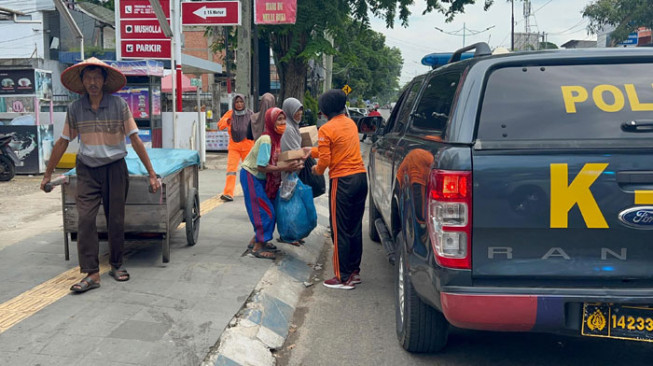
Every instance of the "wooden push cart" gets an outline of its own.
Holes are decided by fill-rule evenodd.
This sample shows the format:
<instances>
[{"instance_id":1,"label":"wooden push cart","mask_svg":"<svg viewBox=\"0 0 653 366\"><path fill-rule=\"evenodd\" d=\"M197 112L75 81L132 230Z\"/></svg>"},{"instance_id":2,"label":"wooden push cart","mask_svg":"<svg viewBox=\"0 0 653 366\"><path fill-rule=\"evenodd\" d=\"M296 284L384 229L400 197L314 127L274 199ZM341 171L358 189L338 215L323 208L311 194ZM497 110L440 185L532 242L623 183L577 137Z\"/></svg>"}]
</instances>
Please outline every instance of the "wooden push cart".
<instances>
[{"instance_id":1,"label":"wooden push cart","mask_svg":"<svg viewBox=\"0 0 653 366\"><path fill-rule=\"evenodd\" d=\"M155 193L150 193L148 175L134 151L130 150L126 159L129 172L129 188L125 211L125 234L140 234L149 233L162 235L162 262L167 263L170 258L170 236L182 222L186 222L185 229L188 246L196 245L198 239L200 219L200 206L198 188L199 157L196 151L173 149L147 149L154 168L161 177L161 190ZM76 208L75 197L77 182L76 175L72 171L67 173L65 181L62 185L62 201L64 232L65 259L69 261L69 240L76 240L78 228L78 213ZM103 207L99 208L97 220L98 234L106 234L107 228Z\"/></svg>"}]
</instances>

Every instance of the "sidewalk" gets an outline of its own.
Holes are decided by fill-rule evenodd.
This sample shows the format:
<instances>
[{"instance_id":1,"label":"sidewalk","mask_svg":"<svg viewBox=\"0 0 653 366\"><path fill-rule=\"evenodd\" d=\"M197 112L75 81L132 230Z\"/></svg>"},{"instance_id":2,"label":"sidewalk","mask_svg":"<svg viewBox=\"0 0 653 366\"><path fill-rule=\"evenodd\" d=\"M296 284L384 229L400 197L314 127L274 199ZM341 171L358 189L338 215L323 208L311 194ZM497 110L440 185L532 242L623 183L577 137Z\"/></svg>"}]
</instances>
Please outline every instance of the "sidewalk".
<instances>
[{"instance_id":1,"label":"sidewalk","mask_svg":"<svg viewBox=\"0 0 653 366\"><path fill-rule=\"evenodd\" d=\"M243 256L252 231L242 200L242 194L237 194L233 202L223 204L216 199L223 186L225 178L226 154L208 154L207 169L200 171L200 201L216 208L202 214L199 241L194 247L187 247L184 230L176 230L171 239L171 260L162 264L160 239L128 241L126 264L132 278L127 282L117 282L107 275L102 275L101 287L80 295L73 295L57 281L82 277L77 270L75 243L71 243L71 261L65 262L63 252L63 235L60 230L32 236L0 250L0 317L0 365L273 365L274 361L270 348L280 348L287 335L295 306L324 244L328 214L326 195L316 199L319 227L307 238L304 247L278 244L285 255L274 261ZM101 253L107 254L107 243L101 242Z\"/></svg>"}]
</instances>

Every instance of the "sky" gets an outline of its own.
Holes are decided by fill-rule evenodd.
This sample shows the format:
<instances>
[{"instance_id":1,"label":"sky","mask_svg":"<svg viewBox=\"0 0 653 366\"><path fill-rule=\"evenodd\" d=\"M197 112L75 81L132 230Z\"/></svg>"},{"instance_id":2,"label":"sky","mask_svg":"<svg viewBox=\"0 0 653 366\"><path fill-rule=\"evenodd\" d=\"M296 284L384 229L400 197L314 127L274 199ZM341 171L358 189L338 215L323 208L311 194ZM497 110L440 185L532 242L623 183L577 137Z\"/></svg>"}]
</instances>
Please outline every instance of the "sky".
<instances>
[{"instance_id":1,"label":"sky","mask_svg":"<svg viewBox=\"0 0 653 366\"><path fill-rule=\"evenodd\" d=\"M426 0L414 0L414 5L409 7L412 14L409 18L407 28L402 27L400 22L397 18L393 29L386 29L384 20L377 18L371 18L371 29L386 35L386 46L400 48L404 62L399 85L403 85L414 77L428 71L429 67L420 64L422 57L432 52L452 52L466 45L482 41L488 43L492 49L499 47L511 48L511 2L504 0L496 0L487 12L483 11L484 0L476 0L476 3L465 7L465 13L457 15L452 22L446 24L444 15L438 12L432 12L422 16L422 12L426 9ZM582 17L581 12L584 7L595 1L591 0L531 0L531 14L529 21L531 32L545 32L547 41L559 46L570 40L596 40L596 35L587 34L588 19ZM526 23L523 13L523 4L521 0L514 0L515 32L525 32ZM440 28L443 32L434 28Z\"/></svg>"}]
</instances>

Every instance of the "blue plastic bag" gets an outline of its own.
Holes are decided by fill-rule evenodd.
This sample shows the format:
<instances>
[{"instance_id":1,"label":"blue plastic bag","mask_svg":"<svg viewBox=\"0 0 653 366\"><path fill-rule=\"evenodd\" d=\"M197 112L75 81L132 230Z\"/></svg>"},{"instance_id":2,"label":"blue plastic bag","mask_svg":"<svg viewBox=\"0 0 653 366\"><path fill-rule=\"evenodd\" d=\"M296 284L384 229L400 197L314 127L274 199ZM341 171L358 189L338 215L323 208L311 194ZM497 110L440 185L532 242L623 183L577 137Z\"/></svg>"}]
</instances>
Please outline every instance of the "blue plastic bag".
<instances>
[{"instance_id":1,"label":"blue plastic bag","mask_svg":"<svg viewBox=\"0 0 653 366\"><path fill-rule=\"evenodd\" d=\"M277 226L277 230L282 240L287 241L296 241L307 237L317 225L317 215L313 199L313 195L311 187L304 184L298 179L297 184L292 195L288 200L282 199L279 193L275 200L275 206Z\"/></svg>"}]
</instances>

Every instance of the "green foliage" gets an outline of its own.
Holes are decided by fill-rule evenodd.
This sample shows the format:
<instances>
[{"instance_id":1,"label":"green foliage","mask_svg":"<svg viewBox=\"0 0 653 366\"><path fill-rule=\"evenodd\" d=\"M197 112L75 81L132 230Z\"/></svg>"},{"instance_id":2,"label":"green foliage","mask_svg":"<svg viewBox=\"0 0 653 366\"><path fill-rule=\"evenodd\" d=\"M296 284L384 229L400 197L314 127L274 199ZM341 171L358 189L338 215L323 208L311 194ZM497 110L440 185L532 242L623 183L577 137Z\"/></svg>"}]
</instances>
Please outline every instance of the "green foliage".
<instances>
[{"instance_id":1,"label":"green foliage","mask_svg":"<svg viewBox=\"0 0 653 366\"><path fill-rule=\"evenodd\" d=\"M399 88L399 79L403 62L399 49L385 46L385 37L380 33L376 32L359 22L351 21L347 24L345 34L336 39L338 52L334 58L333 75L333 87L340 88L347 84L353 89L349 99L372 99L386 104Z\"/></svg>"},{"instance_id":2,"label":"green foliage","mask_svg":"<svg viewBox=\"0 0 653 366\"><path fill-rule=\"evenodd\" d=\"M344 43L338 43L338 47L332 47L326 36L336 39L347 39L350 19L355 19L361 28L369 28L369 14L385 19L387 27L392 28L397 17L403 26L408 26L408 18L411 13L407 8L413 4L415 0L297 0L297 22L293 25L259 26L259 37L269 37L278 71L281 79L281 97L303 94L305 86L305 76L308 60L317 59L324 54L339 55ZM457 14L462 13L465 5L473 4L478 0L427 0L427 12L438 11L446 16L448 22ZM387 60L389 64L399 64L399 69L403 62L397 50L387 49L381 42L381 47L377 48L379 53L391 52L394 56L394 60ZM378 90L373 81L368 81L373 76L370 74L362 78L356 90ZM492 4L494 0L483 0L486 8ZM391 76L395 70L391 70Z\"/></svg>"},{"instance_id":3,"label":"green foliage","mask_svg":"<svg viewBox=\"0 0 653 366\"><path fill-rule=\"evenodd\" d=\"M558 46L553 43L549 42L540 42L540 49L558 49Z\"/></svg>"},{"instance_id":4,"label":"green foliage","mask_svg":"<svg viewBox=\"0 0 653 366\"><path fill-rule=\"evenodd\" d=\"M318 104L317 99L312 96L309 91L306 91L304 95L303 108L304 106L304 121L309 125L315 125L317 121L318 108ZM312 112L308 113L308 111L309 110Z\"/></svg>"},{"instance_id":5,"label":"green foliage","mask_svg":"<svg viewBox=\"0 0 653 366\"><path fill-rule=\"evenodd\" d=\"M653 28L653 7L650 0L597 0L585 7L582 13L584 17L590 20L588 29L591 33L596 34L601 31L607 26L611 26L616 28L611 35L611 41L612 45L627 39L629 33L635 31L640 27L644 27Z\"/></svg>"}]
</instances>

